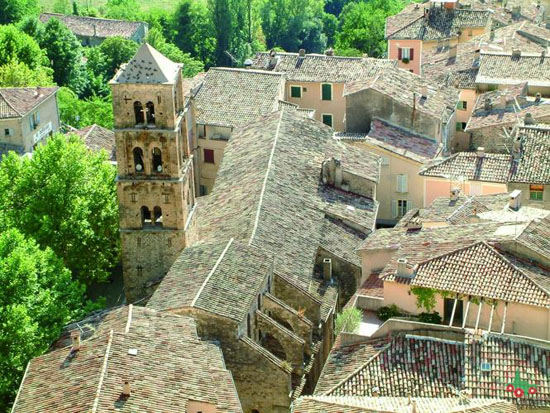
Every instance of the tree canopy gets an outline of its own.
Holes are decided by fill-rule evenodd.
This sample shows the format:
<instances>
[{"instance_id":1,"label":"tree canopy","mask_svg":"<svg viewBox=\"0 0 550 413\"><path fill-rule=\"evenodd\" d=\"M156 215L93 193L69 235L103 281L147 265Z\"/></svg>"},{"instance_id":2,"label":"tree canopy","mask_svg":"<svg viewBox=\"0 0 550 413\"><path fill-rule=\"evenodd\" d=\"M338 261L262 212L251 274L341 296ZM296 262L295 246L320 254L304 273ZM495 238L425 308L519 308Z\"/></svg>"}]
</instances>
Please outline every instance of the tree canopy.
<instances>
[{"instance_id":1,"label":"tree canopy","mask_svg":"<svg viewBox=\"0 0 550 413\"><path fill-rule=\"evenodd\" d=\"M0 0L0 24L8 24L17 22L25 16L38 13L38 4L37 0Z\"/></svg>"},{"instance_id":2,"label":"tree canopy","mask_svg":"<svg viewBox=\"0 0 550 413\"><path fill-rule=\"evenodd\" d=\"M48 248L42 249L31 239L25 237L19 230L13 228L0 231L0 306L0 368L2 372L0 376L0 411L8 411L26 366L30 359L43 353L58 335L63 325L76 316L82 316L84 289L82 285L72 281L70 271L63 267L63 262Z\"/></svg>"},{"instance_id":3,"label":"tree canopy","mask_svg":"<svg viewBox=\"0 0 550 413\"><path fill-rule=\"evenodd\" d=\"M104 280L108 275L108 270L117 263L119 247L118 222L118 208L115 183L116 169L106 161L106 153L92 153L87 148L80 137L57 134L49 139L47 144L37 147L31 158L22 158L13 153L2 160L0 171L0 209L8 226L17 229L28 237L33 237L42 248L49 247L60 257L76 278L86 284L96 280Z\"/></svg>"},{"instance_id":4,"label":"tree canopy","mask_svg":"<svg viewBox=\"0 0 550 413\"><path fill-rule=\"evenodd\" d=\"M37 41L11 24L4 26L0 26L0 66L7 64L14 61L23 63L31 69L34 69L43 64L47 64L47 60L45 54L40 47Z\"/></svg>"}]
</instances>

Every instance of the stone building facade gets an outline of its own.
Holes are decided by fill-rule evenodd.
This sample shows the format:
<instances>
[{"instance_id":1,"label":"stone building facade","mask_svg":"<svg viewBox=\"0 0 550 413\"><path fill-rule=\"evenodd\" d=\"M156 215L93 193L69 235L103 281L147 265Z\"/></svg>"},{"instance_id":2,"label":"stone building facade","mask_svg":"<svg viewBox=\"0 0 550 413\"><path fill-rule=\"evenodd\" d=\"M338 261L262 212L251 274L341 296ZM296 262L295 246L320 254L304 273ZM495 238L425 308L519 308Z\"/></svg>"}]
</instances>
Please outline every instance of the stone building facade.
<instances>
[{"instance_id":1,"label":"stone building facade","mask_svg":"<svg viewBox=\"0 0 550 413\"><path fill-rule=\"evenodd\" d=\"M184 106L181 66L170 61L145 43L130 62L120 70L111 82L113 101L118 168L117 189L119 201L120 228L122 244L122 259L127 300L133 302L152 293L152 289L163 277L186 244L186 224L193 210L195 197L194 172L190 135L187 125L189 113Z\"/></svg>"}]
</instances>

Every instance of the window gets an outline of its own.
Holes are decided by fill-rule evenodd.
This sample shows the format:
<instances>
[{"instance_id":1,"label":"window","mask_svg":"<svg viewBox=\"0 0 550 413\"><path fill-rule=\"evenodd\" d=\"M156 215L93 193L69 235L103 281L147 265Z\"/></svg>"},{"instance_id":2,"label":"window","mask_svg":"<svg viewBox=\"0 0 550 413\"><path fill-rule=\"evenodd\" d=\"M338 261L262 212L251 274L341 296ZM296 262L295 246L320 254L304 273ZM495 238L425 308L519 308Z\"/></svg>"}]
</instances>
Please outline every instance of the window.
<instances>
[{"instance_id":1,"label":"window","mask_svg":"<svg viewBox=\"0 0 550 413\"><path fill-rule=\"evenodd\" d=\"M381 159L381 165L384 166L388 166L390 163L389 158L387 157L382 156Z\"/></svg>"},{"instance_id":2,"label":"window","mask_svg":"<svg viewBox=\"0 0 550 413\"><path fill-rule=\"evenodd\" d=\"M331 101L332 99L332 84L328 83L325 83L321 84L321 99L324 101Z\"/></svg>"},{"instance_id":3,"label":"window","mask_svg":"<svg viewBox=\"0 0 550 413\"><path fill-rule=\"evenodd\" d=\"M5 134L5 136L13 136L13 130L14 129L6 128L4 132Z\"/></svg>"},{"instance_id":4,"label":"window","mask_svg":"<svg viewBox=\"0 0 550 413\"><path fill-rule=\"evenodd\" d=\"M466 127L467 123L465 122L457 122L456 125L456 131L464 131Z\"/></svg>"},{"instance_id":5,"label":"window","mask_svg":"<svg viewBox=\"0 0 550 413\"><path fill-rule=\"evenodd\" d=\"M399 174L401 175L397 175L396 186L396 191L400 193L404 193L408 192L408 175L404 174Z\"/></svg>"},{"instance_id":6,"label":"window","mask_svg":"<svg viewBox=\"0 0 550 413\"><path fill-rule=\"evenodd\" d=\"M157 103L160 104L161 102L161 97L159 94L157 97Z\"/></svg>"},{"instance_id":7,"label":"window","mask_svg":"<svg viewBox=\"0 0 550 413\"><path fill-rule=\"evenodd\" d=\"M142 206L140 212L141 210L141 217L142 227L145 226L151 225L152 223L151 218L151 214L149 208L146 206Z\"/></svg>"},{"instance_id":8,"label":"window","mask_svg":"<svg viewBox=\"0 0 550 413\"><path fill-rule=\"evenodd\" d=\"M199 196L203 196L207 195L207 187L203 185L200 185L199 188Z\"/></svg>"},{"instance_id":9,"label":"window","mask_svg":"<svg viewBox=\"0 0 550 413\"><path fill-rule=\"evenodd\" d=\"M137 173L143 172L144 169L143 166L144 165L143 160L143 151L141 148L137 147L133 149L134 164L135 170Z\"/></svg>"},{"instance_id":10,"label":"window","mask_svg":"<svg viewBox=\"0 0 550 413\"><path fill-rule=\"evenodd\" d=\"M413 60L414 56L414 49L410 48L398 48L398 60L402 61L404 63L408 63L408 62Z\"/></svg>"},{"instance_id":11,"label":"window","mask_svg":"<svg viewBox=\"0 0 550 413\"><path fill-rule=\"evenodd\" d=\"M164 203L169 203L169 194L163 194L164 196Z\"/></svg>"},{"instance_id":12,"label":"window","mask_svg":"<svg viewBox=\"0 0 550 413\"><path fill-rule=\"evenodd\" d=\"M134 101L134 112L135 116L136 124L143 124L144 122L144 112L143 107L140 101L136 101L135 103Z\"/></svg>"},{"instance_id":13,"label":"window","mask_svg":"<svg viewBox=\"0 0 550 413\"><path fill-rule=\"evenodd\" d=\"M326 125L330 126L331 128L333 125L333 115L331 114L322 114L322 122Z\"/></svg>"},{"instance_id":14,"label":"window","mask_svg":"<svg viewBox=\"0 0 550 413\"><path fill-rule=\"evenodd\" d=\"M533 184L531 185L530 186L530 200L542 201L543 199L544 185L537 185Z\"/></svg>"},{"instance_id":15,"label":"window","mask_svg":"<svg viewBox=\"0 0 550 413\"><path fill-rule=\"evenodd\" d=\"M457 109L462 110L467 110L467 102L465 101L459 101L457 107Z\"/></svg>"},{"instance_id":16,"label":"window","mask_svg":"<svg viewBox=\"0 0 550 413\"><path fill-rule=\"evenodd\" d=\"M146 106L147 122L149 124L155 124L155 114L154 103L150 101L151 102L147 102Z\"/></svg>"},{"instance_id":17,"label":"window","mask_svg":"<svg viewBox=\"0 0 550 413\"><path fill-rule=\"evenodd\" d=\"M292 98L301 98L302 96L302 87L300 86L290 86L290 94Z\"/></svg>"},{"instance_id":18,"label":"window","mask_svg":"<svg viewBox=\"0 0 550 413\"><path fill-rule=\"evenodd\" d=\"M154 172L160 173L163 171L162 160L162 154L160 149L158 148L154 148L152 152L152 167Z\"/></svg>"},{"instance_id":19,"label":"window","mask_svg":"<svg viewBox=\"0 0 550 413\"><path fill-rule=\"evenodd\" d=\"M408 210L412 207L409 201L405 200L392 200L392 214L393 218L399 218L404 216Z\"/></svg>"},{"instance_id":20,"label":"window","mask_svg":"<svg viewBox=\"0 0 550 413\"><path fill-rule=\"evenodd\" d=\"M247 335L250 339L251 335L251 319L250 314L251 313L247 314Z\"/></svg>"},{"instance_id":21,"label":"window","mask_svg":"<svg viewBox=\"0 0 550 413\"><path fill-rule=\"evenodd\" d=\"M203 150L204 156L204 162L214 164L215 162L214 154L214 150L210 149L205 149Z\"/></svg>"},{"instance_id":22,"label":"window","mask_svg":"<svg viewBox=\"0 0 550 413\"><path fill-rule=\"evenodd\" d=\"M131 202L136 202L137 200L137 195L136 193L132 193L131 196Z\"/></svg>"},{"instance_id":23,"label":"window","mask_svg":"<svg viewBox=\"0 0 550 413\"><path fill-rule=\"evenodd\" d=\"M163 225L163 221L162 210L160 207L156 206L153 211L154 219L154 225L162 227Z\"/></svg>"}]
</instances>

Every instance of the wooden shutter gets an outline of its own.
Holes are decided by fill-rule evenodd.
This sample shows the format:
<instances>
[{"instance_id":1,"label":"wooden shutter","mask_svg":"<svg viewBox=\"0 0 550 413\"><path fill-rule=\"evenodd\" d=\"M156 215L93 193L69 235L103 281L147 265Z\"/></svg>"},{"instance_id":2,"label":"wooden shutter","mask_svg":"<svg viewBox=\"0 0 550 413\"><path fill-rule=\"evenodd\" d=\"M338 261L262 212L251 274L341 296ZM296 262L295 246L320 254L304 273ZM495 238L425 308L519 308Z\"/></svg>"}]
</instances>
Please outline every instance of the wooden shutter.
<instances>
[{"instance_id":1,"label":"wooden shutter","mask_svg":"<svg viewBox=\"0 0 550 413\"><path fill-rule=\"evenodd\" d=\"M398 217L397 204L397 200L392 200L391 203L391 210L392 218L396 218Z\"/></svg>"},{"instance_id":2,"label":"wooden shutter","mask_svg":"<svg viewBox=\"0 0 550 413\"><path fill-rule=\"evenodd\" d=\"M414 50L415 49L411 48L409 50L409 60L412 61L413 61L414 57Z\"/></svg>"},{"instance_id":3,"label":"wooden shutter","mask_svg":"<svg viewBox=\"0 0 550 413\"><path fill-rule=\"evenodd\" d=\"M398 60L402 60L402 49L400 48L398 48Z\"/></svg>"}]
</instances>

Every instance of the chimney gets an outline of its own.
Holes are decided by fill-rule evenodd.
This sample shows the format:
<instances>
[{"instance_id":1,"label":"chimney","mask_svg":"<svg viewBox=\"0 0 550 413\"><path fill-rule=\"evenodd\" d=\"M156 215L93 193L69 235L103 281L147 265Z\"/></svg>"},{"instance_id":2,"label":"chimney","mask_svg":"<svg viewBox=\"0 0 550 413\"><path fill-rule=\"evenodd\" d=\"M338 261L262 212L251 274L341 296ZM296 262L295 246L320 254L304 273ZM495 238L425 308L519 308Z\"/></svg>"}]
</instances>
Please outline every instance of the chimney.
<instances>
[{"instance_id":1,"label":"chimney","mask_svg":"<svg viewBox=\"0 0 550 413\"><path fill-rule=\"evenodd\" d=\"M332 48L328 48L325 52L325 55L328 56L334 56L334 50Z\"/></svg>"},{"instance_id":2,"label":"chimney","mask_svg":"<svg viewBox=\"0 0 550 413\"><path fill-rule=\"evenodd\" d=\"M397 261L397 271L396 275L400 277L409 277L410 274L409 274L407 266L407 259L405 258L399 258Z\"/></svg>"},{"instance_id":3,"label":"chimney","mask_svg":"<svg viewBox=\"0 0 550 413\"><path fill-rule=\"evenodd\" d=\"M421 96L423 99L427 99L428 95L428 90L427 86L422 86L421 89Z\"/></svg>"},{"instance_id":4,"label":"chimney","mask_svg":"<svg viewBox=\"0 0 550 413\"><path fill-rule=\"evenodd\" d=\"M449 48L449 59L456 58L457 54L457 45L454 45Z\"/></svg>"},{"instance_id":5,"label":"chimney","mask_svg":"<svg viewBox=\"0 0 550 413\"><path fill-rule=\"evenodd\" d=\"M473 64L475 67L479 66L479 63L481 51L480 49L476 49L474 53Z\"/></svg>"},{"instance_id":6,"label":"chimney","mask_svg":"<svg viewBox=\"0 0 550 413\"><path fill-rule=\"evenodd\" d=\"M305 57L306 52L305 49L299 49L299 57L303 57L301 58Z\"/></svg>"},{"instance_id":7,"label":"chimney","mask_svg":"<svg viewBox=\"0 0 550 413\"><path fill-rule=\"evenodd\" d=\"M332 262L331 258L324 258L323 261L323 277L326 282L330 282L332 279Z\"/></svg>"},{"instance_id":8,"label":"chimney","mask_svg":"<svg viewBox=\"0 0 550 413\"><path fill-rule=\"evenodd\" d=\"M521 49L517 48L513 48L515 49L512 49L512 56L513 58L517 58L521 57Z\"/></svg>"},{"instance_id":9,"label":"chimney","mask_svg":"<svg viewBox=\"0 0 550 413\"><path fill-rule=\"evenodd\" d=\"M541 101L541 94L539 93L537 93L535 99L535 103L540 103Z\"/></svg>"},{"instance_id":10,"label":"chimney","mask_svg":"<svg viewBox=\"0 0 550 413\"><path fill-rule=\"evenodd\" d=\"M250 67L251 67L253 63L251 59L246 59L244 62L244 66L246 69L250 69Z\"/></svg>"},{"instance_id":11,"label":"chimney","mask_svg":"<svg viewBox=\"0 0 550 413\"><path fill-rule=\"evenodd\" d=\"M483 147L478 147L476 153L478 158L483 158L485 155L485 148Z\"/></svg>"},{"instance_id":12,"label":"chimney","mask_svg":"<svg viewBox=\"0 0 550 413\"><path fill-rule=\"evenodd\" d=\"M458 187L454 187L450 192L450 200L452 201L456 201L458 198L460 194L460 190Z\"/></svg>"},{"instance_id":13,"label":"chimney","mask_svg":"<svg viewBox=\"0 0 550 413\"><path fill-rule=\"evenodd\" d=\"M491 99L487 97L484 102L484 108L487 112L488 111L492 110L492 104Z\"/></svg>"},{"instance_id":14,"label":"chimney","mask_svg":"<svg viewBox=\"0 0 550 413\"><path fill-rule=\"evenodd\" d=\"M128 397L130 397L131 393L131 389L129 380L125 380L123 386L123 388L122 395L127 398Z\"/></svg>"},{"instance_id":15,"label":"chimney","mask_svg":"<svg viewBox=\"0 0 550 413\"><path fill-rule=\"evenodd\" d=\"M524 125L534 125L535 123L535 121L530 112L527 112L524 117Z\"/></svg>"},{"instance_id":16,"label":"chimney","mask_svg":"<svg viewBox=\"0 0 550 413\"><path fill-rule=\"evenodd\" d=\"M277 66L278 60L278 59L276 55L276 52L272 49L269 54L269 58L267 70L272 70Z\"/></svg>"},{"instance_id":17,"label":"chimney","mask_svg":"<svg viewBox=\"0 0 550 413\"><path fill-rule=\"evenodd\" d=\"M364 59L370 58L369 57L368 53L363 53L362 56L363 60Z\"/></svg>"},{"instance_id":18,"label":"chimney","mask_svg":"<svg viewBox=\"0 0 550 413\"><path fill-rule=\"evenodd\" d=\"M518 189L512 191L509 196L509 208L515 211L518 211L521 207L521 197L522 191Z\"/></svg>"},{"instance_id":19,"label":"chimney","mask_svg":"<svg viewBox=\"0 0 550 413\"><path fill-rule=\"evenodd\" d=\"M411 404L412 404L411 409L411 413L417 413L417 404L416 400L413 400Z\"/></svg>"},{"instance_id":20,"label":"chimney","mask_svg":"<svg viewBox=\"0 0 550 413\"><path fill-rule=\"evenodd\" d=\"M79 330L75 330L71 332L70 337L71 335L72 345L71 350L72 352L79 351L81 342L81 335Z\"/></svg>"}]
</instances>

